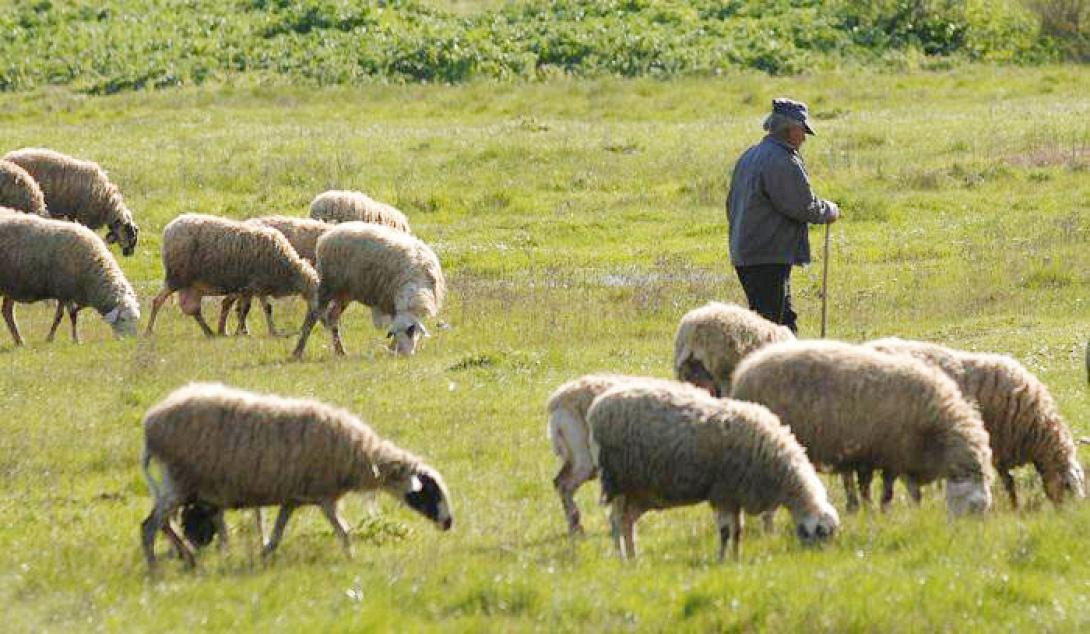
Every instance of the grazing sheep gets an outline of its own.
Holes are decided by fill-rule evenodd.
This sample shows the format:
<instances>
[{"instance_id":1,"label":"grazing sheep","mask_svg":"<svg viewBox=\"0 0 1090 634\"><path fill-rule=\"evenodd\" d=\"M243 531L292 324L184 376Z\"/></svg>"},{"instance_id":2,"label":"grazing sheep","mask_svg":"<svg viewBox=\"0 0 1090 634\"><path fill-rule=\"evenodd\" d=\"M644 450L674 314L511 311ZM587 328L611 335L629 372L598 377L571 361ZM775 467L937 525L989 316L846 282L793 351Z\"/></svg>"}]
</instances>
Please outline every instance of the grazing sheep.
<instances>
[{"instance_id":1,"label":"grazing sheep","mask_svg":"<svg viewBox=\"0 0 1090 634\"><path fill-rule=\"evenodd\" d=\"M149 410L144 419L145 442L141 465L155 504L142 526L143 548L149 566L155 562L154 539L161 529L190 566L195 564L192 549L172 528L169 519L180 506L201 504L216 510L280 505L273 533L263 550L263 555L271 554L279 544L290 515L298 505L319 505L347 552L351 553L346 524L337 511L338 500L348 492L384 490L447 531L453 523L449 494L439 473L415 456L380 438L373 430L349 412L314 401L258 394L215 384L191 384L177 390ZM162 465L162 483L155 482L149 469L152 458ZM226 540L221 513L214 513L214 520L222 540Z\"/></svg>"},{"instance_id":2,"label":"grazing sheep","mask_svg":"<svg viewBox=\"0 0 1090 634\"><path fill-rule=\"evenodd\" d=\"M1014 507L1018 506L1015 484L1010 469L1032 462L1042 479L1046 495L1054 504L1061 504L1066 492L1077 498L1084 498L1084 473L1078 461L1075 442L1047 388L1029 370L1012 358L1004 355L966 352L931 343L889 338L866 343L868 347L886 353L910 355L944 372L957 383L963 395L978 407L983 423L989 434L993 462ZM892 494L887 490L882 499Z\"/></svg>"},{"instance_id":3,"label":"grazing sheep","mask_svg":"<svg viewBox=\"0 0 1090 634\"><path fill-rule=\"evenodd\" d=\"M717 399L691 385L661 381L631 382L613 387L594 400L587 417L592 433L592 454L600 473L603 501L611 504L610 520L614 542L622 557L635 557L634 524L647 511L709 502L715 513L720 536L719 559L723 559L728 541L735 559L739 559L743 511L758 515L786 504L796 520L799 538L805 542L829 538L839 526L838 514L827 500L826 490L799 443L769 410L757 404Z\"/></svg>"},{"instance_id":4,"label":"grazing sheep","mask_svg":"<svg viewBox=\"0 0 1090 634\"><path fill-rule=\"evenodd\" d=\"M9 152L3 159L21 166L40 186L50 217L74 221L94 230L104 226L108 227L106 243L118 242L124 256L132 255L138 240L138 228L117 186L109 180L107 173L96 163L82 160L52 150L41 148L25 148Z\"/></svg>"},{"instance_id":5,"label":"grazing sheep","mask_svg":"<svg viewBox=\"0 0 1090 634\"><path fill-rule=\"evenodd\" d=\"M48 215L43 194L38 184L28 172L15 163L5 160L0 160L0 207L5 207L21 212L47 217Z\"/></svg>"},{"instance_id":6,"label":"grazing sheep","mask_svg":"<svg viewBox=\"0 0 1090 634\"><path fill-rule=\"evenodd\" d=\"M338 326L339 317L353 300L371 307L373 324L377 327L389 324L388 337L394 339L392 347L399 355L414 354L419 339L427 334L422 319L436 314L441 307L445 293L445 279L438 259L430 247L411 235L381 225L359 222L347 222L336 226L318 240L317 255L320 282L317 300L305 320L294 354L297 359L302 356L310 332L322 313L331 333L336 354L345 354Z\"/></svg>"},{"instance_id":7,"label":"grazing sheep","mask_svg":"<svg viewBox=\"0 0 1090 634\"><path fill-rule=\"evenodd\" d=\"M354 191L330 190L318 195L312 202L310 208L310 217L324 222L335 223L358 221L381 224L406 233L412 233L408 221L404 214L393 206L374 200L362 192Z\"/></svg>"},{"instance_id":8,"label":"grazing sheep","mask_svg":"<svg viewBox=\"0 0 1090 634\"><path fill-rule=\"evenodd\" d=\"M607 390L623 383L641 379L629 376L612 374L590 374L565 383L555 390L547 401L548 424L547 431L555 453L563 462L553 482L560 498L569 525L569 534L583 533L579 509L574 500L574 493L583 483L596 477L590 449L590 434L586 418L587 412L593 400Z\"/></svg>"},{"instance_id":9,"label":"grazing sheep","mask_svg":"<svg viewBox=\"0 0 1090 634\"><path fill-rule=\"evenodd\" d=\"M681 319L675 338L674 368L678 380L689 382L706 389L716 397L729 392L731 375L740 360L753 351L770 343L796 339L790 329L767 320L755 312L733 304L711 302L689 312Z\"/></svg>"},{"instance_id":10,"label":"grazing sheep","mask_svg":"<svg viewBox=\"0 0 1090 634\"><path fill-rule=\"evenodd\" d=\"M947 505L952 516L990 508L991 455L987 433L975 408L963 398L955 383L944 374L913 358L884 354L864 347L829 341L808 341L773 344L751 354L736 368L730 397L765 404L792 430L815 464L839 473L878 468L891 477L905 475L922 485L939 478L947 479Z\"/></svg>"},{"instance_id":11,"label":"grazing sheep","mask_svg":"<svg viewBox=\"0 0 1090 634\"><path fill-rule=\"evenodd\" d=\"M54 299L70 309L73 339L78 341L76 315L81 308L90 307L98 311L118 336L134 335L140 314L135 292L106 246L92 231L77 224L5 210L0 215L0 294L3 298L2 313L16 345L24 344L14 317L14 303Z\"/></svg>"},{"instance_id":12,"label":"grazing sheep","mask_svg":"<svg viewBox=\"0 0 1090 634\"><path fill-rule=\"evenodd\" d=\"M313 268L299 256L282 234L270 228L213 216L198 214L184 214L174 219L164 228L162 240L162 258L164 269L164 287L154 299L146 333L152 333L158 311L171 294L178 291L181 310L194 318L208 337L214 334L201 315L201 297L207 295L284 296L298 294L311 304L318 287L318 278ZM269 332L276 333L270 314Z\"/></svg>"},{"instance_id":13,"label":"grazing sheep","mask_svg":"<svg viewBox=\"0 0 1090 634\"><path fill-rule=\"evenodd\" d=\"M284 235L299 256L313 266L316 262L316 244L318 239L332 227L328 224L314 219L287 216L271 215L247 219L246 223L272 228ZM240 299L238 307L238 329L236 334L248 334L246 321L251 305L251 298L247 296L229 295L222 302L219 322L218 334L226 335L227 315L232 304ZM272 305L266 297L258 296L268 324L272 324ZM276 334L275 330L270 334Z\"/></svg>"}]
</instances>

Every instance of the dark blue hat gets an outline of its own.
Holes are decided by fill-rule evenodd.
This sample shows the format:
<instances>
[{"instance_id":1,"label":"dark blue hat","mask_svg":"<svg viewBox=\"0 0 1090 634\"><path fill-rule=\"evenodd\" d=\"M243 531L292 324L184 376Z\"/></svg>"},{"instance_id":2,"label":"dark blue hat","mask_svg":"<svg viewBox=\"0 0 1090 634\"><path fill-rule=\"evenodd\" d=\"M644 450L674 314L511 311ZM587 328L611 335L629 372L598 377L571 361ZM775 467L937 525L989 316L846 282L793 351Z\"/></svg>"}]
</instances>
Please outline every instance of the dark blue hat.
<instances>
[{"instance_id":1,"label":"dark blue hat","mask_svg":"<svg viewBox=\"0 0 1090 634\"><path fill-rule=\"evenodd\" d=\"M777 98L773 100L773 112L783 115L800 123L807 133L811 135L816 134L810 124L807 105L805 103L786 98Z\"/></svg>"}]
</instances>

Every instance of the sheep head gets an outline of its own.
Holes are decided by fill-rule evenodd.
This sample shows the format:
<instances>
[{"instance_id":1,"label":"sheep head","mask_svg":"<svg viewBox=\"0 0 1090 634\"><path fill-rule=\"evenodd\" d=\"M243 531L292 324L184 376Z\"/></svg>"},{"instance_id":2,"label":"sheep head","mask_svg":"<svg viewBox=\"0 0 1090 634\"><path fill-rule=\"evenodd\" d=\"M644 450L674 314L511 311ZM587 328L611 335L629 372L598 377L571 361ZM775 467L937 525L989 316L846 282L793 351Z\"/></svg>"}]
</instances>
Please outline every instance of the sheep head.
<instances>
[{"instance_id":1,"label":"sheep head","mask_svg":"<svg viewBox=\"0 0 1090 634\"><path fill-rule=\"evenodd\" d=\"M804 513L797 520L796 532L798 537L803 544L809 545L825 541L835 534L840 524L839 516L835 508L825 500L813 511Z\"/></svg>"},{"instance_id":2,"label":"sheep head","mask_svg":"<svg viewBox=\"0 0 1090 634\"><path fill-rule=\"evenodd\" d=\"M949 479L946 485L947 508L950 515L956 517L970 513L982 513L989 510L992 502L990 489L983 479L979 478Z\"/></svg>"},{"instance_id":3,"label":"sheep head","mask_svg":"<svg viewBox=\"0 0 1090 634\"><path fill-rule=\"evenodd\" d=\"M386 485L387 490L399 498L410 508L432 521L443 531L449 530L453 523L453 517L449 494L442 478L435 470L425 465L419 465L399 476L391 479Z\"/></svg>"}]
</instances>

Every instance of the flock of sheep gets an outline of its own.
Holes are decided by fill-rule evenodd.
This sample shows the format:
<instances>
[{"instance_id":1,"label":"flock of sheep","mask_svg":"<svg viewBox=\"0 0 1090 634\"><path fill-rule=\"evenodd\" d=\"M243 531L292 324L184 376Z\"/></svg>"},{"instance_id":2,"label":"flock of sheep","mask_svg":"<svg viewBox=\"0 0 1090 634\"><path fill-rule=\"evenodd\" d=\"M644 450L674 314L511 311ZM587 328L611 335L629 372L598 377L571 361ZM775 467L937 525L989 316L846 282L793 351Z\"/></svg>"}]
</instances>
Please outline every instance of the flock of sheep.
<instances>
[{"instance_id":1,"label":"flock of sheep","mask_svg":"<svg viewBox=\"0 0 1090 634\"><path fill-rule=\"evenodd\" d=\"M685 314L674 337L674 380L592 373L561 385L547 400L548 435L562 465L554 480L571 534L584 531L574 493L584 483L598 476L616 547L623 558L635 556L635 523L645 511L709 502L720 536L719 558L739 555L744 513L762 516L768 529L779 506L788 507L802 542L824 541L836 532L841 521L817 472L841 474L850 513L869 500L874 471L883 475L882 508L891 503L895 479L902 478L917 503L922 485L944 480L947 508L953 516L990 509L993 473L998 473L1014 506L1018 504L1011 468L1033 463L1052 502L1084 495L1084 478L1073 439L1046 387L1011 357L961 351L927 343L888 338L857 345L832 341L797 341L790 331L738 306L713 302ZM147 412L142 467L155 503L141 530L147 563L155 562L154 539L162 531L184 561L194 564L194 551L217 536L226 545L225 509L254 508L261 531L261 506L280 506L265 554L275 550L295 507L319 505L346 550L351 548L337 502L346 492L384 490L447 531L454 523L450 496L440 473L421 459L383 439L353 414L318 402L256 394L216 384L191 384L177 390ZM207 335L226 334L229 312L237 304L238 333L243 334L253 298L261 303L270 334L277 334L269 298L300 296L308 308L293 356L302 356L310 332L319 320L330 330L335 353L344 354L338 319L353 300L370 307L375 327L386 327L393 352L411 356L444 301L445 281L438 257L414 235L404 214L359 192L329 191L313 199L309 218L270 216L241 221L189 213L168 222L162 236L163 288L152 301L146 332L152 333L158 312L171 294ZM119 335L134 335L141 315L137 296L106 245L117 242L125 256L133 253L140 232L118 189L97 164L43 149L21 149L0 159L0 292L5 320L16 344L23 343L13 313L14 302L57 301L50 340L67 310L76 342L78 310L93 307ZM223 296L216 331L205 321L200 308L204 296ZM161 465L161 479L152 476L152 460ZM107 226L105 241L92 231ZM180 513L182 536L172 525Z\"/></svg>"}]
</instances>

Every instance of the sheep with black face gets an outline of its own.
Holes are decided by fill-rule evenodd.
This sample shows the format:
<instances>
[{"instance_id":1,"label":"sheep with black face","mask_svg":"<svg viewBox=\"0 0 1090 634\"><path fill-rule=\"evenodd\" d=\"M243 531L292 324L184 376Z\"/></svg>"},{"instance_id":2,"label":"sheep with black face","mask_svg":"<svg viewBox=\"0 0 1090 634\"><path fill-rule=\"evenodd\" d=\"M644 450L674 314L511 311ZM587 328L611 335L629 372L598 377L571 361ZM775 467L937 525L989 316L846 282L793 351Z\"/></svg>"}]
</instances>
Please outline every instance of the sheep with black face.
<instances>
[{"instance_id":1,"label":"sheep with black face","mask_svg":"<svg viewBox=\"0 0 1090 634\"><path fill-rule=\"evenodd\" d=\"M453 518L450 497L440 474L414 455L379 437L371 428L349 412L314 401L258 394L215 384L193 384L180 388L149 410L144 419L145 442L141 465L155 504L142 526L143 549L149 565L155 564L154 539L162 529L189 566L195 564L192 546L179 536L169 522L175 511L183 506L201 504L216 510L281 506L273 531L262 552L265 556L276 550L292 512L301 505L319 505L347 553L351 553L347 526L337 510L338 500L350 491L384 490L436 524L443 531L451 529ZM195 519L193 528L201 532L209 514L225 540L221 512L213 511ZM152 459L162 465L162 481L157 483L149 472Z\"/></svg>"}]
</instances>

